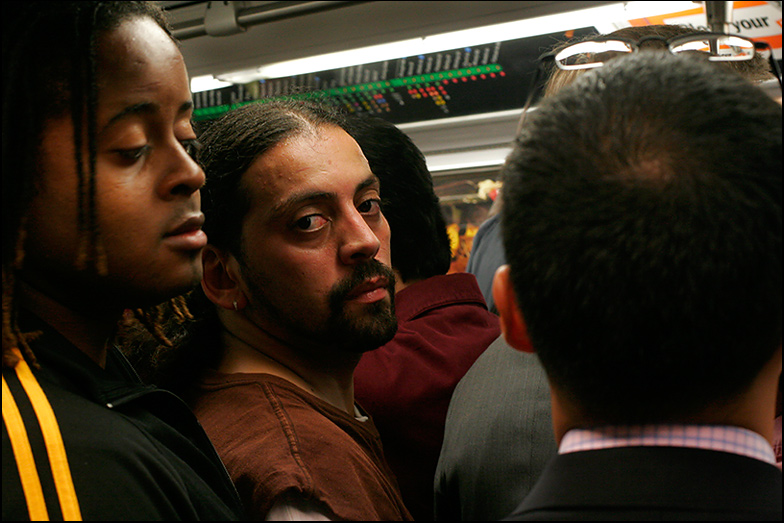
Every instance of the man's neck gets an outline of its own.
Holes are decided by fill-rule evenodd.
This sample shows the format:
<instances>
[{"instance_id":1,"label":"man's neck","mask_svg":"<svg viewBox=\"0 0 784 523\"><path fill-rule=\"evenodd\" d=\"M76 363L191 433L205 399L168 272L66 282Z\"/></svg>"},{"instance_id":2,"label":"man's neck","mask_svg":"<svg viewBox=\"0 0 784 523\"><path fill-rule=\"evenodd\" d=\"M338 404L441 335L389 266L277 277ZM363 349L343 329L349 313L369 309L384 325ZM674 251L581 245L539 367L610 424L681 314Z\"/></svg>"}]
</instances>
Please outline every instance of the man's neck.
<instances>
[{"instance_id":1,"label":"man's neck","mask_svg":"<svg viewBox=\"0 0 784 523\"><path fill-rule=\"evenodd\" d=\"M308 357L313 351L301 351L257 328L250 321L231 322L227 326L224 322L224 329L222 333L222 358L216 370L223 373L264 373L282 378L336 407L354 416L353 371L359 361L360 355L340 361L340 357L331 351L329 361L320 360L316 361Z\"/></svg>"},{"instance_id":2,"label":"man's neck","mask_svg":"<svg viewBox=\"0 0 784 523\"><path fill-rule=\"evenodd\" d=\"M755 432L771 442L773 438L773 431L777 391L782 369L782 350L781 345L772 357L764 366L745 391L728 400L718 401L710 407L680 418L674 417L666 422L673 423L732 426L742 428ZM593 427L608 424L604 421L585 416L579 408L566 399L566 395L550 384L553 423L556 439L559 444L566 433L571 429Z\"/></svg>"},{"instance_id":3,"label":"man's neck","mask_svg":"<svg viewBox=\"0 0 784 523\"><path fill-rule=\"evenodd\" d=\"M17 295L20 306L32 312L52 327L102 367L106 365L107 341L112 339L116 331L119 315L108 315L105 310L92 316L66 306L23 282L18 282Z\"/></svg>"}]
</instances>

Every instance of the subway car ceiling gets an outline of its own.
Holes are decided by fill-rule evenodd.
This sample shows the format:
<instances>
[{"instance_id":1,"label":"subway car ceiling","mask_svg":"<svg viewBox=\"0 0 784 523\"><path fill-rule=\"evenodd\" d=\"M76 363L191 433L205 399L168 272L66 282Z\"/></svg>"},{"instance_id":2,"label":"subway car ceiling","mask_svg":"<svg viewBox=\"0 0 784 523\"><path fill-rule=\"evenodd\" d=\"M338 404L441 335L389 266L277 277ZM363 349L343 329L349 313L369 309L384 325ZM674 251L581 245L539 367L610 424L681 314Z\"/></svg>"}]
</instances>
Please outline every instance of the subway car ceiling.
<instances>
[{"instance_id":1,"label":"subway car ceiling","mask_svg":"<svg viewBox=\"0 0 784 523\"><path fill-rule=\"evenodd\" d=\"M714 29L718 15L725 31L768 41L774 49L774 56L781 61L781 2L726 2L436 1L325 1L210 2L160 1L170 19L193 80L196 119L206 122L236 105L292 92L318 93L351 110L374 113L393 121L408 133L425 154L436 180L465 176L494 178L508 151L541 53L560 40L585 34L603 33L631 25L678 23L709 29L706 5ZM342 55L357 48L370 52L360 59ZM392 43L402 46L402 50L380 47ZM316 66L304 62L316 56ZM332 58L345 61L328 62Z\"/></svg>"}]
</instances>

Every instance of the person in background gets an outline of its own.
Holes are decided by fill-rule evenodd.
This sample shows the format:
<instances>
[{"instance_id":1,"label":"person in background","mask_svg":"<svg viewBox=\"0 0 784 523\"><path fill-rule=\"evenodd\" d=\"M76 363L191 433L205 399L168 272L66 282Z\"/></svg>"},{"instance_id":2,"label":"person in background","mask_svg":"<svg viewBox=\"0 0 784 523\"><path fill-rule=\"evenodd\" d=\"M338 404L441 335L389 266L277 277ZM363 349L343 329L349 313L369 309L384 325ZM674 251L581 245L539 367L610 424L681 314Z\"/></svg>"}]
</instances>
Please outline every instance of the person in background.
<instances>
[{"instance_id":1,"label":"person in background","mask_svg":"<svg viewBox=\"0 0 784 523\"><path fill-rule=\"evenodd\" d=\"M226 471L192 412L173 394L143 384L114 344L118 321L131 309L154 331L156 306L196 286L202 275L200 256L205 243L199 191L205 175L191 156L197 138L191 126L192 103L185 64L160 9L148 2L3 2L3 172L3 430L2 520L236 520L243 517L239 499ZM179 302L172 303L182 319L188 313Z\"/></svg>"},{"instance_id":2,"label":"person in background","mask_svg":"<svg viewBox=\"0 0 784 523\"><path fill-rule=\"evenodd\" d=\"M501 337L483 353L455 390L447 418L444 442L435 481L436 517L440 520L496 520L502 518L517 506L536 481L548 458L555 455L557 447L553 436L547 382L538 360L531 355L518 353ZM491 289L494 272L505 263L501 234L500 211L503 202L501 189L491 211L493 218L485 221L475 239L467 270L475 273L482 289ZM703 33L686 26L668 25L654 25L620 29L605 36L625 38L638 42L642 51L667 51L665 40ZM762 54L755 54L751 60L712 62L714 66L733 70L754 84L771 79L777 82ZM553 95L584 73L586 69L567 71L553 66L543 88L544 99ZM552 55L584 39L576 39L557 44L548 54ZM498 451L513 448L514 452ZM780 430L775 435L780 439Z\"/></svg>"},{"instance_id":3,"label":"person in background","mask_svg":"<svg viewBox=\"0 0 784 523\"><path fill-rule=\"evenodd\" d=\"M551 391L554 432L560 448L532 490L506 520L593 519L695 519L782 520L782 480L771 445L777 389L782 368L781 251L782 132L781 106L744 78L692 56L634 52L587 73L544 101L529 115L504 168L502 231L509 265L499 268L493 288L506 340L515 348L536 353L546 372Z\"/></svg>"},{"instance_id":4,"label":"person in background","mask_svg":"<svg viewBox=\"0 0 784 523\"><path fill-rule=\"evenodd\" d=\"M500 232L500 217L498 213L500 209L501 201L500 192L490 208L487 219L480 225L474 238L466 267L466 272L475 276L485 299L489 310L497 315L497 311L492 294L492 283L495 272L498 268L506 263Z\"/></svg>"},{"instance_id":5,"label":"person in background","mask_svg":"<svg viewBox=\"0 0 784 523\"><path fill-rule=\"evenodd\" d=\"M189 301L194 320L175 336L177 351L162 359L155 381L183 393L215 445L237 487L250 520L411 520L395 479L385 459L380 436L371 418L354 400L354 370L363 354L388 342L396 333L394 298L395 277L390 265L390 228L380 208L380 184L355 141L343 130L344 118L325 102L289 99L250 104L230 112L210 124L199 137L202 144L198 157L207 175L203 205L209 242L203 254L204 280Z\"/></svg>"},{"instance_id":6,"label":"person in background","mask_svg":"<svg viewBox=\"0 0 784 523\"><path fill-rule=\"evenodd\" d=\"M346 129L358 143L381 185L381 206L391 230L391 264L396 276L395 305L398 327L395 337L378 349L364 354L355 371L354 384L357 401L371 414L381 435L387 459L399 482L404 501L416 520L433 520L433 479L442 441L446 412L454 387L476 359L500 333L498 317L488 311L474 276L466 273L448 274L451 254L445 221L424 156L408 136L393 124L378 117L366 116L349 118Z\"/></svg>"}]
</instances>

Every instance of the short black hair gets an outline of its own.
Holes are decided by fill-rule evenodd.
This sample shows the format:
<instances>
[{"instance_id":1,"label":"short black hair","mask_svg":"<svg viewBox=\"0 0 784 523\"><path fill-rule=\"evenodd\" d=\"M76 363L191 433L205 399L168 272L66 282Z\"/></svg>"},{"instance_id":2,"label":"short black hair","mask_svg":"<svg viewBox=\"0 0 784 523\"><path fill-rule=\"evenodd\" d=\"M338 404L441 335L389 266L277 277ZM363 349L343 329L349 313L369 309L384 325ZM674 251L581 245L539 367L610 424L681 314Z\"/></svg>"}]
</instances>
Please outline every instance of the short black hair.
<instances>
[{"instance_id":1,"label":"short black hair","mask_svg":"<svg viewBox=\"0 0 784 523\"><path fill-rule=\"evenodd\" d=\"M593 418L605 422L642 423L681 419L743 392L781 343L782 307L781 199L782 195L782 107L739 75L693 58L662 53L640 53L611 61L603 67L587 73L542 103L527 119L504 168L502 230L515 293L532 342L552 383Z\"/></svg>"},{"instance_id":2,"label":"short black hair","mask_svg":"<svg viewBox=\"0 0 784 523\"><path fill-rule=\"evenodd\" d=\"M380 179L382 203L382 210L389 223L391 232L391 266L400 273L403 282L414 281L445 274L449 271L451 262L451 248L445 219L442 212L439 199L435 192L432 177L423 154L408 135L391 122L375 116L360 114L348 118L346 129L359 144L373 173Z\"/></svg>"}]
</instances>

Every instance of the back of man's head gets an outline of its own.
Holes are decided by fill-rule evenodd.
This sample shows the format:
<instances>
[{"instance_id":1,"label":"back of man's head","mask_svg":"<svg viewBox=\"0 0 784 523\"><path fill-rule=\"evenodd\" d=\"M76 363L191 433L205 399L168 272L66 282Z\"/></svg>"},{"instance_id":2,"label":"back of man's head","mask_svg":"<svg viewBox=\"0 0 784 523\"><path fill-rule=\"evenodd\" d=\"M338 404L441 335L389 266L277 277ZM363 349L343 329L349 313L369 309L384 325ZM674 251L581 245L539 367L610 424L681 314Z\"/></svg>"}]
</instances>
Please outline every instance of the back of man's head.
<instances>
[{"instance_id":1,"label":"back of man's head","mask_svg":"<svg viewBox=\"0 0 784 523\"><path fill-rule=\"evenodd\" d=\"M451 261L451 250L446 225L427 165L423 154L406 134L392 123L377 117L367 116L356 116L348 119L346 129L359 144L374 174L379 178L381 186L382 210L389 223L391 232L391 264L401 275L403 282L408 282L448 273Z\"/></svg>"},{"instance_id":2,"label":"back of man's head","mask_svg":"<svg viewBox=\"0 0 784 523\"><path fill-rule=\"evenodd\" d=\"M744 391L781 344L781 160L782 134L781 107L744 78L697 59L661 53L640 53L619 59L586 74L544 102L528 118L504 170L502 226L514 290L532 342L551 380L589 418L604 422L638 423L683 420Z\"/></svg>"}]
</instances>

